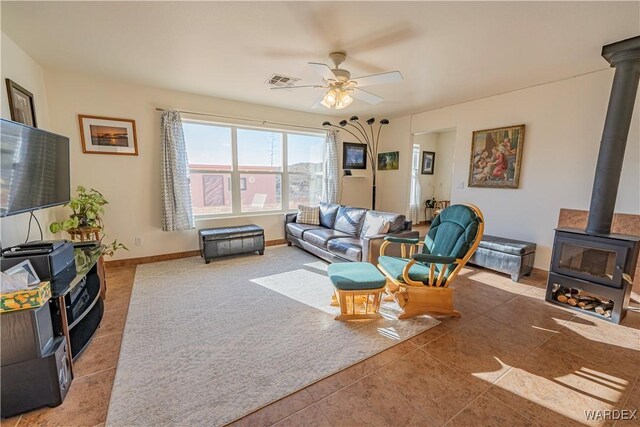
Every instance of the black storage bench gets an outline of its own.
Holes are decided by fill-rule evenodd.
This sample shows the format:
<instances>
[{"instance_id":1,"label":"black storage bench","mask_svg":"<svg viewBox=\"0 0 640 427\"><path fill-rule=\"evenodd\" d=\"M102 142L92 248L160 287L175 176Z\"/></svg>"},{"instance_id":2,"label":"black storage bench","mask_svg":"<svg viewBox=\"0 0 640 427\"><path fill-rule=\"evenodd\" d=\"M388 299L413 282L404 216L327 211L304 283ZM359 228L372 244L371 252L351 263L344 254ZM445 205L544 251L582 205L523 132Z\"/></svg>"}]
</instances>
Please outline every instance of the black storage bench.
<instances>
[{"instance_id":1,"label":"black storage bench","mask_svg":"<svg viewBox=\"0 0 640 427\"><path fill-rule=\"evenodd\" d=\"M518 282L521 277L530 275L532 271L535 257L536 245L535 243L510 239L488 235L484 235L476 251L469 261L469 263L483 267L510 275L513 281Z\"/></svg>"},{"instance_id":2,"label":"black storage bench","mask_svg":"<svg viewBox=\"0 0 640 427\"><path fill-rule=\"evenodd\" d=\"M245 253L258 252L263 256L265 247L264 230L256 225L252 224L242 226L217 228L199 229L199 242L201 255L208 264L212 258Z\"/></svg>"}]
</instances>

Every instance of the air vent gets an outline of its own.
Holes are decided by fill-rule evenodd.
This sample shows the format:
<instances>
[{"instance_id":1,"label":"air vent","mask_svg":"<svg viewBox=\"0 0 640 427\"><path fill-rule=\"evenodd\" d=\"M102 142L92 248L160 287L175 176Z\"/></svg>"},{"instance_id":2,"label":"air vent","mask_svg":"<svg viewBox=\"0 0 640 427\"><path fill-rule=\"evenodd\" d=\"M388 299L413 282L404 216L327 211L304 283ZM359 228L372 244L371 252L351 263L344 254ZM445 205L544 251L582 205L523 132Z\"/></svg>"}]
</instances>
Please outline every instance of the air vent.
<instances>
[{"instance_id":1,"label":"air vent","mask_svg":"<svg viewBox=\"0 0 640 427\"><path fill-rule=\"evenodd\" d=\"M287 87L294 86L295 83L302 79L281 75L275 74L269 78L265 83L271 86L276 87Z\"/></svg>"}]
</instances>

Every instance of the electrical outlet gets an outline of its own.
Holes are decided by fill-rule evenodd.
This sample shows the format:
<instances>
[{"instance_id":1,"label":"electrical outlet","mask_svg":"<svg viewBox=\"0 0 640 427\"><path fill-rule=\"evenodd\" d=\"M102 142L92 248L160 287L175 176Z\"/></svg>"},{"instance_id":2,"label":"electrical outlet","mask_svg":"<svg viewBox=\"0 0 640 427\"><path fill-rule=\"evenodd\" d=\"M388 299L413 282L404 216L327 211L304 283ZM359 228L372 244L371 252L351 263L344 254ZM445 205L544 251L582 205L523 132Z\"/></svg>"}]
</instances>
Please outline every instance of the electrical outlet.
<instances>
[{"instance_id":1,"label":"electrical outlet","mask_svg":"<svg viewBox=\"0 0 640 427\"><path fill-rule=\"evenodd\" d=\"M142 237L135 237L134 242L135 246L142 246L143 242L143 241Z\"/></svg>"},{"instance_id":2,"label":"electrical outlet","mask_svg":"<svg viewBox=\"0 0 640 427\"><path fill-rule=\"evenodd\" d=\"M462 180L461 180L457 182L456 189L464 189L465 187L465 182Z\"/></svg>"}]
</instances>

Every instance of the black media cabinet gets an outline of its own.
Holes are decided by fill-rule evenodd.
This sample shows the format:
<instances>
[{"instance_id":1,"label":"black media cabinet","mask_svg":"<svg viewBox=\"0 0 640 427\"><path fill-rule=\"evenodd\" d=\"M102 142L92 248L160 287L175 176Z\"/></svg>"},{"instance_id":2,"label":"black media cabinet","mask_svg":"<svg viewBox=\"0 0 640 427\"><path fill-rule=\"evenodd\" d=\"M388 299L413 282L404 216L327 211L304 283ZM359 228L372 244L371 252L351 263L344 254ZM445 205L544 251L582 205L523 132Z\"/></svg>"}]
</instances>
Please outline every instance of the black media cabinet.
<instances>
[{"instance_id":1,"label":"black media cabinet","mask_svg":"<svg viewBox=\"0 0 640 427\"><path fill-rule=\"evenodd\" d=\"M73 363L87 347L98 330L103 315L106 286L103 261L99 247L82 243L74 248L75 262L50 280L52 296L42 307L2 314L3 351L1 355L2 396L1 417L6 418L44 406L57 406L62 403L73 378Z\"/></svg>"}]
</instances>

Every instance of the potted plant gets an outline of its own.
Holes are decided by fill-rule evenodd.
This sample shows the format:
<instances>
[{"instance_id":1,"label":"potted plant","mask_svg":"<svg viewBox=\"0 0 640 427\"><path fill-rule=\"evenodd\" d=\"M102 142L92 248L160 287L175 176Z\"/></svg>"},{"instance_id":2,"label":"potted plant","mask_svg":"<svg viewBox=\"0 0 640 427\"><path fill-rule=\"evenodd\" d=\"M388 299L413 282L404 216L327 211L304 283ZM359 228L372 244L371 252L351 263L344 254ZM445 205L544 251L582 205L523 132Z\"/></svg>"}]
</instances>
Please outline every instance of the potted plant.
<instances>
[{"instance_id":1,"label":"potted plant","mask_svg":"<svg viewBox=\"0 0 640 427\"><path fill-rule=\"evenodd\" d=\"M435 207L437 202L435 197L430 198L432 199L427 199L425 202L425 220L428 222L432 220L433 214L433 210Z\"/></svg>"},{"instance_id":2,"label":"potted plant","mask_svg":"<svg viewBox=\"0 0 640 427\"><path fill-rule=\"evenodd\" d=\"M71 208L72 212L69 219L63 221L50 224L49 229L52 233L57 233L61 231L67 231L73 240L85 240L85 237L92 236L99 240L103 255L107 255L112 256L117 250L122 249L128 250L124 245L116 240L109 244L102 243L105 236L99 237L103 230L103 222L101 216L104 212L103 206L109 203L100 192L94 189L87 190L84 186L78 186L76 190L78 194L65 205Z\"/></svg>"}]
</instances>

